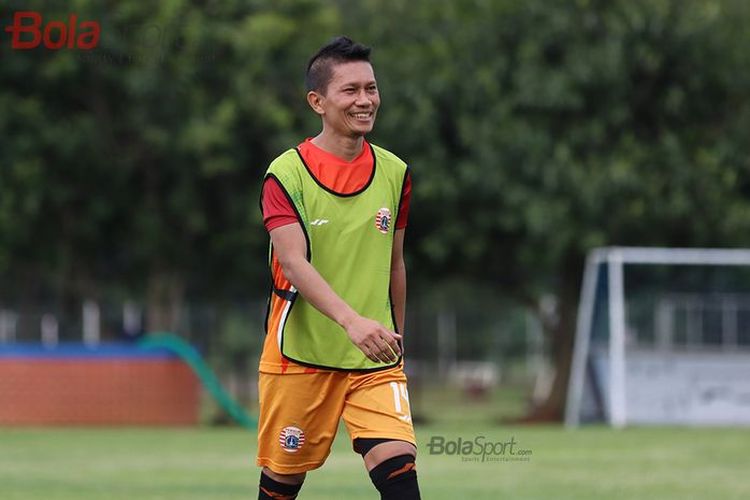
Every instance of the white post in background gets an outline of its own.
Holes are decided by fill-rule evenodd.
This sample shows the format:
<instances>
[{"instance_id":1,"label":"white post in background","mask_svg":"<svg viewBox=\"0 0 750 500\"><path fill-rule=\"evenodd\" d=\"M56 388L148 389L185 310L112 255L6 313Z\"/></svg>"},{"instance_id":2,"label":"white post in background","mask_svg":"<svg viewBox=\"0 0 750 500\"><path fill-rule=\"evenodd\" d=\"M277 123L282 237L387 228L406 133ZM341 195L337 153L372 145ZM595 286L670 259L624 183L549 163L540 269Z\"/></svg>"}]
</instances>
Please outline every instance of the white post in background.
<instances>
[{"instance_id":1,"label":"white post in background","mask_svg":"<svg viewBox=\"0 0 750 500\"><path fill-rule=\"evenodd\" d=\"M442 309L438 314L437 320L438 352L438 372L441 377L447 375L456 361L456 337L457 331L455 310L451 309L447 310Z\"/></svg>"},{"instance_id":2,"label":"white post in background","mask_svg":"<svg viewBox=\"0 0 750 500\"><path fill-rule=\"evenodd\" d=\"M703 343L703 314L701 302L693 298L692 298L687 301L686 313L687 312L686 344L689 349L694 349Z\"/></svg>"},{"instance_id":3,"label":"white post in background","mask_svg":"<svg viewBox=\"0 0 750 500\"><path fill-rule=\"evenodd\" d=\"M97 302L90 299L84 301L82 310L83 320L83 342L88 346L94 346L99 344L100 340L100 310Z\"/></svg>"},{"instance_id":4,"label":"white post in background","mask_svg":"<svg viewBox=\"0 0 750 500\"><path fill-rule=\"evenodd\" d=\"M41 333L41 341L44 347L49 348L53 348L58 344L59 338L59 329L58 322L55 316L52 314L47 313L42 316L40 325Z\"/></svg>"},{"instance_id":5,"label":"white post in background","mask_svg":"<svg viewBox=\"0 0 750 500\"><path fill-rule=\"evenodd\" d=\"M526 367L527 373L530 378L537 378L544 367L544 337L542 325L538 316L529 311L525 311L525 316L527 344L527 355Z\"/></svg>"},{"instance_id":6,"label":"white post in background","mask_svg":"<svg viewBox=\"0 0 750 500\"><path fill-rule=\"evenodd\" d=\"M722 348L728 351L733 351L737 349L738 343L738 324L739 306L735 297L728 298L724 297L721 302L722 320Z\"/></svg>"},{"instance_id":7,"label":"white post in background","mask_svg":"<svg viewBox=\"0 0 750 500\"><path fill-rule=\"evenodd\" d=\"M626 420L625 375L625 347L626 325L624 295L623 258L619 251L615 250L610 253L608 266L609 286L609 319L610 333L609 344L610 384L610 401L609 416L610 424L617 429L625 426Z\"/></svg>"},{"instance_id":8,"label":"white post in background","mask_svg":"<svg viewBox=\"0 0 750 500\"><path fill-rule=\"evenodd\" d=\"M674 326L675 304L672 298L669 297L660 299L655 309L654 318L654 323L656 328L655 335L655 345L660 351L669 352L673 349L674 339Z\"/></svg>"},{"instance_id":9,"label":"white post in background","mask_svg":"<svg viewBox=\"0 0 750 500\"><path fill-rule=\"evenodd\" d=\"M18 315L12 311L3 309L4 310L0 310L0 343L7 343L15 341L16 337L16 330Z\"/></svg>"},{"instance_id":10,"label":"white post in background","mask_svg":"<svg viewBox=\"0 0 750 500\"><path fill-rule=\"evenodd\" d=\"M142 327L142 315L140 307L134 301L126 301L123 305L122 315L123 313L123 332L128 337L134 337L141 333Z\"/></svg>"},{"instance_id":11,"label":"white post in background","mask_svg":"<svg viewBox=\"0 0 750 500\"><path fill-rule=\"evenodd\" d=\"M573 359L566 407L565 420L566 426L574 426L579 424L584 385L587 376L585 368L592 328L591 323L594 307L596 263L607 264L609 325L608 365L607 369L609 378L605 380L602 392L606 402L607 421L614 427L623 427L628 421L626 345L627 341L627 313L624 295L624 264L657 265L750 266L750 249L705 249L629 247L594 248L588 255L581 294ZM669 349L676 344L682 347L687 346L690 338L702 338L701 330L703 318L684 296L672 295L667 297L668 302L661 304L654 317L657 330L655 340L657 349ZM741 340L736 337L742 333L739 315L750 309L744 302L739 302L735 309L730 306L723 309L723 337L726 349L733 350L732 344ZM683 310L687 320L683 326Z\"/></svg>"},{"instance_id":12,"label":"white post in background","mask_svg":"<svg viewBox=\"0 0 750 500\"><path fill-rule=\"evenodd\" d=\"M602 260L599 252L593 252L587 257L577 315L576 334L571 372L569 380L566 406L565 411L565 424L568 428L580 425L580 410L583 397L586 371L586 365L589 354L589 346L591 337L596 295L596 288L599 272L599 266Z\"/></svg>"}]
</instances>

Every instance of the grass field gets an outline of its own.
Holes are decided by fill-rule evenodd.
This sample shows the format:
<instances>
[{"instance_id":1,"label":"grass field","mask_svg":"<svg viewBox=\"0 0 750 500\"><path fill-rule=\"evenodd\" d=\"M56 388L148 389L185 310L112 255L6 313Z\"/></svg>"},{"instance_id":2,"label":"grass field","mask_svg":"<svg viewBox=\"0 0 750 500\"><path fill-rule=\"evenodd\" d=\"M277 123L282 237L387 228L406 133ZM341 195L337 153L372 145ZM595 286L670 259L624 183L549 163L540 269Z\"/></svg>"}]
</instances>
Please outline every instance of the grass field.
<instances>
[{"instance_id":1,"label":"grass field","mask_svg":"<svg viewBox=\"0 0 750 500\"><path fill-rule=\"evenodd\" d=\"M419 452L418 470L424 499L743 499L750 498L750 431L741 429L635 428L617 432L600 426L570 432L557 427L501 427L485 425L449 423L418 428ZM258 470L254 465L255 439L253 432L232 428L165 429L0 429L0 500L26 499L255 499ZM357 456L351 451L343 428L325 467L309 475L300 499L378 499ZM487 442L515 440L517 449L531 450L529 462L465 462L458 456L430 455L427 445L433 435L471 440L482 434Z\"/></svg>"}]
</instances>

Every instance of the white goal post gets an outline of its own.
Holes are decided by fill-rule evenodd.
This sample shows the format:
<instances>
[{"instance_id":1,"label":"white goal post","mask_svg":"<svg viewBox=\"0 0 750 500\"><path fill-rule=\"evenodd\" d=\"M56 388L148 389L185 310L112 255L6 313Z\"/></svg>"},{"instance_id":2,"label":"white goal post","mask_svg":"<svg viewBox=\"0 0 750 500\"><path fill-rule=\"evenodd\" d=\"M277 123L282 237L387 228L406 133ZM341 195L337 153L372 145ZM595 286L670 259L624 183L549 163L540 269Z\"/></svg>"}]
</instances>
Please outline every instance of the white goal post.
<instances>
[{"instance_id":1,"label":"white goal post","mask_svg":"<svg viewBox=\"0 0 750 500\"><path fill-rule=\"evenodd\" d=\"M750 249L657 248L637 247L608 247L591 250L586 261L578 311L574 349L565 410L565 425L574 427L587 420L601 420L617 428L632 424L739 425L750 425L750 350L737 345L737 321L723 321L734 328L730 333L719 335L729 339L731 346L720 344L709 349L674 348L671 342L671 332L656 331L654 344L645 348L633 347L630 337L626 296L625 266L746 266L750 270ZM671 325L669 313L674 310L675 299L667 294L665 299L654 305L656 326ZM596 310L606 331L605 340L592 342ZM699 389L710 399L711 407L692 404ZM732 304L749 302L750 294L732 300ZM691 316L685 316L688 330ZM687 298L678 303L691 303Z\"/></svg>"}]
</instances>

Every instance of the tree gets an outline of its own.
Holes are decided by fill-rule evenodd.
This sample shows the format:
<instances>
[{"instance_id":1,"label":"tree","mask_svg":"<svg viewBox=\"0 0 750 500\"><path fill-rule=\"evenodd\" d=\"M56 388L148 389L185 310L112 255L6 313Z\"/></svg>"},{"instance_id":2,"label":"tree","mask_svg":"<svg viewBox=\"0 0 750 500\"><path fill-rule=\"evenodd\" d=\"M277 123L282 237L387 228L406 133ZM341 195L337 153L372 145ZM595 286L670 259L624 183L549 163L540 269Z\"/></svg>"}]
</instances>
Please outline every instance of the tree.
<instances>
[{"instance_id":1,"label":"tree","mask_svg":"<svg viewBox=\"0 0 750 500\"><path fill-rule=\"evenodd\" d=\"M534 1L464 2L436 5L429 2L368 2L348 7L349 27L375 45L380 83L385 92L384 109L376 133L383 143L404 154L414 169L416 206L410 231L413 269L426 278L460 276L489 281L537 312L541 296L552 291L558 302L556 314L542 318L551 343L557 374L549 400L534 412L532 418L559 419L565 399L581 273L586 251L600 245L734 246L750 244L750 206L748 200L748 141L745 133L748 116L747 58L738 51L745 37L738 25L748 20L747 8L736 2L683 1L559 2Z\"/></svg>"},{"instance_id":2,"label":"tree","mask_svg":"<svg viewBox=\"0 0 750 500\"><path fill-rule=\"evenodd\" d=\"M297 95L301 94L302 57L337 20L336 11L314 0L294 2L203 2L183 0L153 4L123 1L112 7L88 0L74 4L79 19L95 19L103 26L99 46L90 52L36 50L6 54L0 73L4 82L1 99L7 106L2 118L4 165L0 225L4 239L0 241L0 272L16 278L25 266L43 289L56 280L67 294L96 293L97 286L118 283L122 290L147 296L150 330L174 328L183 296L224 297L239 293L265 275L262 264L266 243L257 208L261 176L270 159L300 133L301 123ZM45 2L32 2L24 8L41 11L46 20L67 19L70 7L49 8Z\"/></svg>"},{"instance_id":3,"label":"tree","mask_svg":"<svg viewBox=\"0 0 750 500\"><path fill-rule=\"evenodd\" d=\"M304 102L303 66L312 51L335 34L344 33L374 46L374 61L384 100L373 141L396 151L411 163L416 187L407 247L412 288L457 279L485 281L538 313L541 296L553 293L558 309L543 319L554 353L557 375L549 401L537 411L538 418L558 418L564 400L581 270L586 251L600 245L744 246L750 244L750 159L747 134L750 124L750 66L747 35L748 7L740 0L529 1L501 0L325 2L321 0L121 2L111 6L89 0L78 0L72 8L27 1L23 8L42 11L47 20L64 19L70 10L103 23L101 45L91 52L37 50L13 53L3 44L0 72L0 278L21 287L0 289L0 297L104 293L116 288L150 297L151 328L169 327L184 296L221 300L259 291L265 279L266 238L257 209L261 174L273 157L319 126Z\"/></svg>"}]
</instances>

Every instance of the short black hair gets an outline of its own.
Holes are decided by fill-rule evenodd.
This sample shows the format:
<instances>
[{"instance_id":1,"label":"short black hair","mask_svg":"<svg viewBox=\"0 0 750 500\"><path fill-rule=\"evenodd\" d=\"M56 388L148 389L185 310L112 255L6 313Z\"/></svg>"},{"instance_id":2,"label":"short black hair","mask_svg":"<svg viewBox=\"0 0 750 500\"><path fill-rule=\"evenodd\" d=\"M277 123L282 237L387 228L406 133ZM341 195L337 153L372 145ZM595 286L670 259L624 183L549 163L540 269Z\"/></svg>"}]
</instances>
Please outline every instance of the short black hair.
<instances>
[{"instance_id":1,"label":"short black hair","mask_svg":"<svg viewBox=\"0 0 750 500\"><path fill-rule=\"evenodd\" d=\"M345 62L361 61L370 62L370 56L371 48L355 42L346 36L337 36L325 45L314 55L310 59L308 63L305 78L305 85L308 92L313 90L318 92L325 93L333 75L333 66Z\"/></svg>"}]
</instances>

